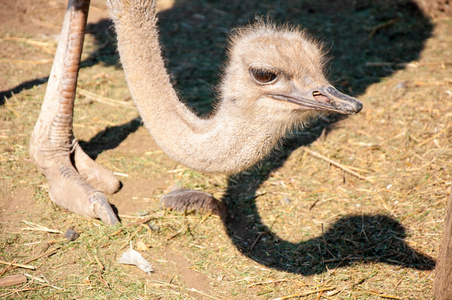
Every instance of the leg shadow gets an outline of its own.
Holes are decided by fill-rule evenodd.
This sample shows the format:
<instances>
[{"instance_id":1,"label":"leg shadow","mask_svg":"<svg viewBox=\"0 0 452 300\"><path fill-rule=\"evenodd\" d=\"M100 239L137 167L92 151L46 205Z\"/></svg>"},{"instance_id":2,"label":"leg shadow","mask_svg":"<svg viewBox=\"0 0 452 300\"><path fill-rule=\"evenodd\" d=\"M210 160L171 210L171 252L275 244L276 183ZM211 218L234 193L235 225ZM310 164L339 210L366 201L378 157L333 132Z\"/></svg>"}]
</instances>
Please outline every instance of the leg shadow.
<instances>
[{"instance_id":1,"label":"leg shadow","mask_svg":"<svg viewBox=\"0 0 452 300\"><path fill-rule=\"evenodd\" d=\"M124 124L116 126L111 126L106 127L103 131L101 131L88 141L79 141L81 148L94 160L104 151L116 148L120 143L126 139L128 135L137 131L140 126L142 126L141 118L138 117Z\"/></svg>"},{"instance_id":2,"label":"leg shadow","mask_svg":"<svg viewBox=\"0 0 452 300\"><path fill-rule=\"evenodd\" d=\"M49 77L47 76L31 80L24 82L13 88L5 91L0 91L0 106L4 104L6 100L10 98L15 94L17 94L25 90L31 89L47 82Z\"/></svg>"},{"instance_id":3,"label":"leg shadow","mask_svg":"<svg viewBox=\"0 0 452 300\"><path fill-rule=\"evenodd\" d=\"M87 24L86 33L91 34L95 37L96 50L90 54L91 55L80 63L80 69L93 66L99 63L109 66L112 65L118 66L119 57L115 45L115 35L112 28L112 22L108 18L95 23ZM13 95L46 83L50 77L46 76L44 77L38 78L23 82L15 87L4 91L0 91L0 106L4 104L5 100L11 98Z\"/></svg>"}]
</instances>

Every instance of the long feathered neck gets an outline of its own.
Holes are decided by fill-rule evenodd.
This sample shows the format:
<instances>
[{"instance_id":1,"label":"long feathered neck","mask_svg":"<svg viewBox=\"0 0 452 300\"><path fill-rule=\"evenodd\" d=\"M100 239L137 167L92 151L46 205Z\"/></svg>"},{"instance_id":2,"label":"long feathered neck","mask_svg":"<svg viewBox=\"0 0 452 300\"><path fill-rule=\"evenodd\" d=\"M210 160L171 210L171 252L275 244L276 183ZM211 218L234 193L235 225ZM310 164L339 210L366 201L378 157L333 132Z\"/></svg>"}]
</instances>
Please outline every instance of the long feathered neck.
<instances>
[{"instance_id":1,"label":"long feathered neck","mask_svg":"<svg viewBox=\"0 0 452 300\"><path fill-rule=\"evenodd\" d=\"M234 173L250 167L269 153L284 133L286 129L243 111L231 101L222 99L215 114L207 119L199 118L184 105L180 102L167 74L161 54L156 23L156 16L154 0L109 0L110 13L115 25L118 41L118 47L128 86L142 118L146 126L158 144L169 156L177 161L194 169L206 172L225 173Z\"/></svg>"}]
</instances>

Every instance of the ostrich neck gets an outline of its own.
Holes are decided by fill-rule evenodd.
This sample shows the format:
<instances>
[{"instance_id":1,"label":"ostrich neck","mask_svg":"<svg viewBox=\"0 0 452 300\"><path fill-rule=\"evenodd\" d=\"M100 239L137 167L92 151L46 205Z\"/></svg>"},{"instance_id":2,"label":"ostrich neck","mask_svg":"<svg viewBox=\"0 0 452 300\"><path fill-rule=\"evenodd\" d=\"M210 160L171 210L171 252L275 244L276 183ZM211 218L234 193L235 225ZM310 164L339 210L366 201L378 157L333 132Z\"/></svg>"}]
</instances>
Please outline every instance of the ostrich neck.
<instances>
[{"instance_id":1,"label":"ostrich neck","mask_svg":"<svg viewBox=\"0 0 452 300\"><path fill-rule=\"evenodd\" d=\"M279 139L279 135L275 133L275 129L264 120L260 120L238 110L231 101L222 101L215 114L208 119L199 118L183 104L179 100L172 86L168 75L165 69L158 40L155 12L146 11L142 8L135 8L116 13L112 13L117 33L119 53L130 91L146 127L159 145L169 156L177 161L194 169L206 172L225 173L234 173L250 167L267 154Z\"/></svg>"}]
</instances>

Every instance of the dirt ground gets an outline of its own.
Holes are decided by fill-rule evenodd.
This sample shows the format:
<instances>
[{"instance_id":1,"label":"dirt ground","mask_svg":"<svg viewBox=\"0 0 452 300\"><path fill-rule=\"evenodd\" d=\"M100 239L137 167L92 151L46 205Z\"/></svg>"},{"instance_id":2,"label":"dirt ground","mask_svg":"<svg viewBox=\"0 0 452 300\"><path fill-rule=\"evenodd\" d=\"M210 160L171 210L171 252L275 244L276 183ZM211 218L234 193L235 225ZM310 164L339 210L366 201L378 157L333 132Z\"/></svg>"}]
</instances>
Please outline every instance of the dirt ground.
<instances>
[{"instance_id":1,"label":"dirt ground","mask_svg":"<svg viewBox=\"0 0 452 300\"><path fill-rule=\"evenodd\" d=\"M211 112L220 70L224 61L227 33L261 15L270 15L275 21L301 24L315 37L324 41L332 58L327 73L336 87L364 101L364 111L347 119L323 118L288 138L284 145L258 167L230 177L195 172L168 158L157 146L141 123L128 91L115 48L114 34L103 1L92 1L76 100L74 131L82 147L99 163L114 171L122 182L122 189L110 198L121 218L123 225L107 227L97 220L86 220L54 206L48 196L48 184L28 156L29 138L38 115L66 7L65 0L0 1L0 265L0 281L10 275L26 275L27 282L0 288L0 299L67 299L123 299L432 299L432 287L447 197L451 190L452 149L452 10L448 0L310 1L185 1L163 0L158 3L162 44L172 79L183 100L201 115ZM224 222L213 216L162 211L159 196L178 186L210 192L228 206L230 218ZM131 246L137 248L156 270L149 276L134 267L117 264L119 256ZM70 242L63 237L69 227L81 234L77 240ZM342 165L337 167L317 154ZM32 270L12 264L32 265ZM345 166L359 175L344 170Z\"/></svg>"}]
</instances>

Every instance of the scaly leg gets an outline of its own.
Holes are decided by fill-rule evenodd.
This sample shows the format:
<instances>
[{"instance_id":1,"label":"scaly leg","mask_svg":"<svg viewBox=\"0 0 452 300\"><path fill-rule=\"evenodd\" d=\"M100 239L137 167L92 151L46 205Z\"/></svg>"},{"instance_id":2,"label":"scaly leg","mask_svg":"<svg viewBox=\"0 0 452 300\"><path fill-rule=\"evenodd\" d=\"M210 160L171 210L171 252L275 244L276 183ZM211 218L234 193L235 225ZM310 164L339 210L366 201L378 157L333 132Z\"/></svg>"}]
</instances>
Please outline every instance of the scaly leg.
<instances>
[{"instance_id":1,"label":"scaly leg","mask_svg":"<svg viewBox=\"0 0 452 300\"><path fill-rule=\"evenodd\" d=\"M73 135L72 126L75 92L90 0L69 0L61 34L40 115L33 132L30 144L30 152L31 156L49 182L50 188L50 198L57 204L68 210L86 217L99 218L105 223L113 225L119 222L108 202L107 198L104 193L113 194L119 187L120 183L111 172L96 163L83 152Z\"/></svg>"}]
</instances>

